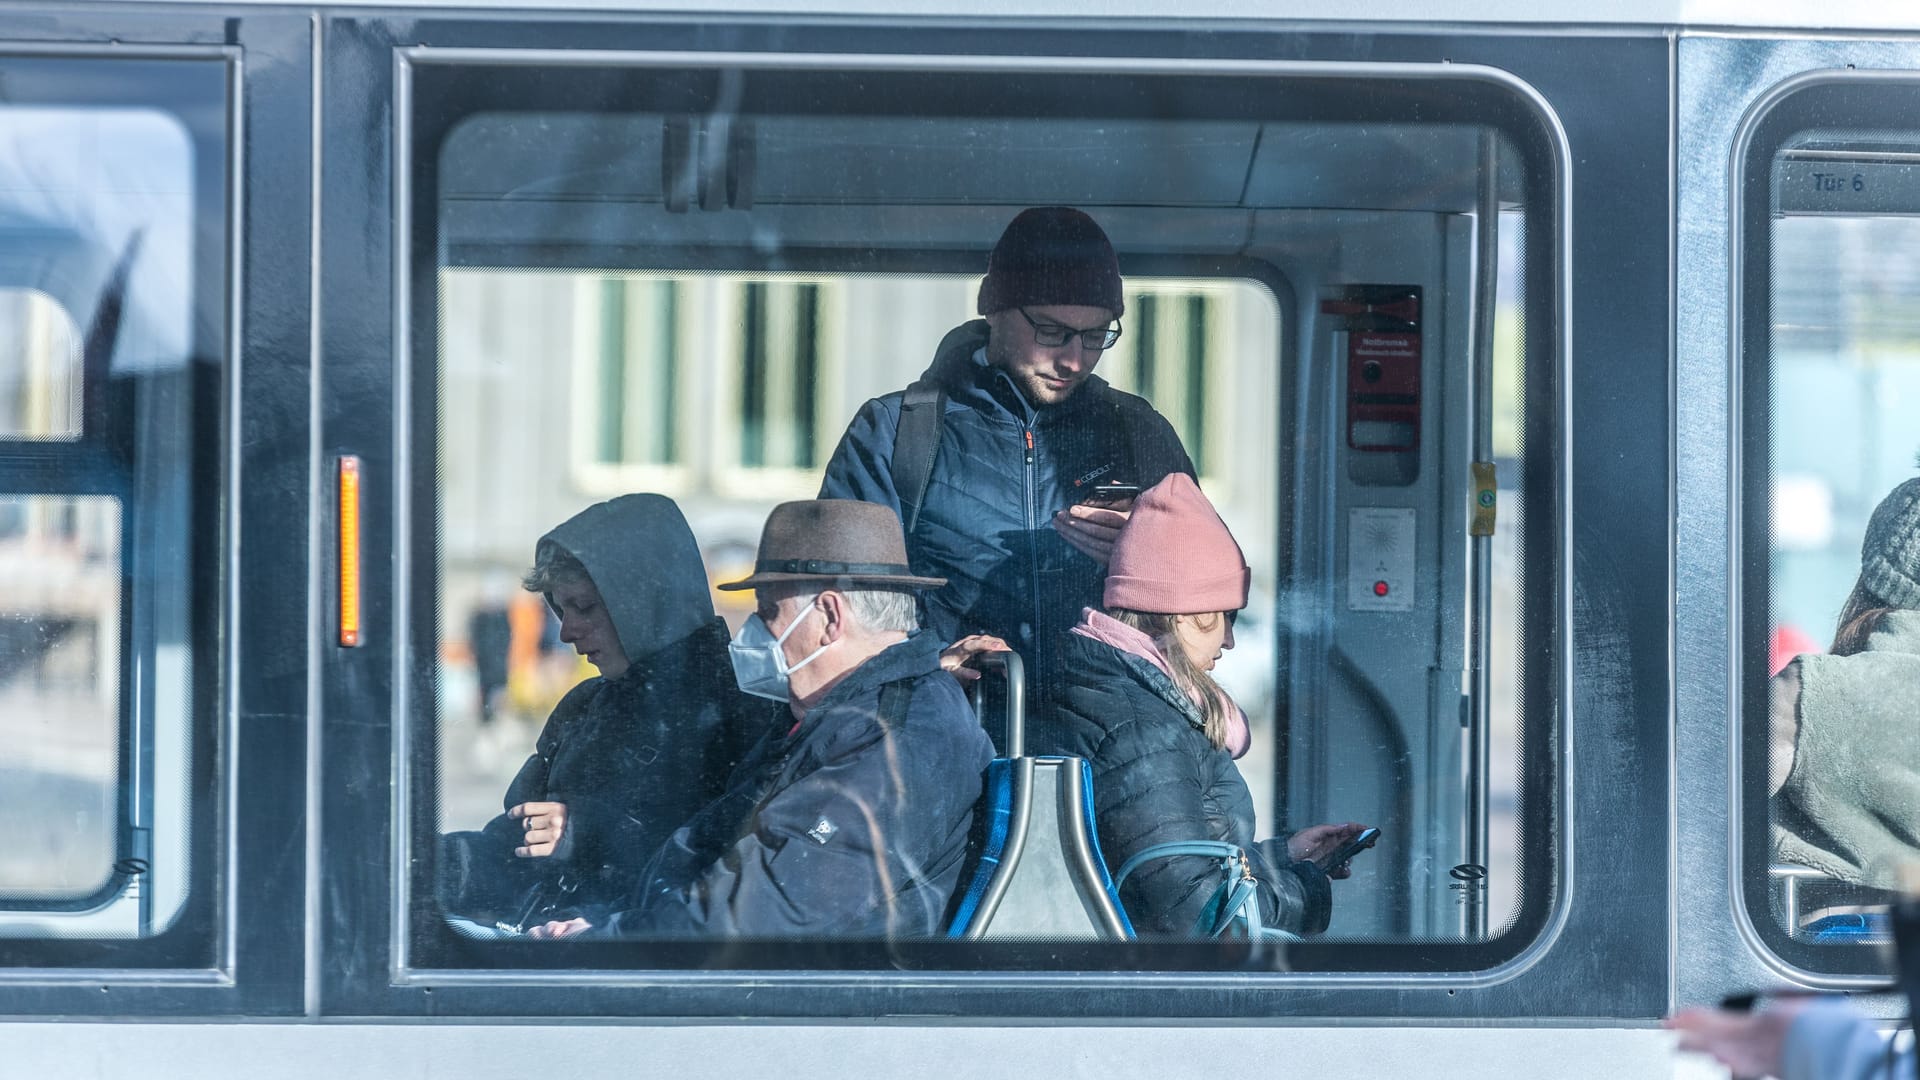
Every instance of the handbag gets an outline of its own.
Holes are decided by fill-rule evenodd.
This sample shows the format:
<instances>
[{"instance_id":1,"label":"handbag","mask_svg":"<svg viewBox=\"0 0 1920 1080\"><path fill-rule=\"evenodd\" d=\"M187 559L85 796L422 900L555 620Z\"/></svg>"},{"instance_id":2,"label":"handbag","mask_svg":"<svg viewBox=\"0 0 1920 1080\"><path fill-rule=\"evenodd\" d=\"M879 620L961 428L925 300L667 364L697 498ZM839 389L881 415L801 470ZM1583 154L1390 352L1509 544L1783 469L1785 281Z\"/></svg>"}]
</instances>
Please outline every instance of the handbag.
<instances>
[{"instance_id":1,"label":"handbag","mask_svg":"<svg viewBox=\"0 0 1920 1080\"><path fill-rule=\"evenodd\" d=\"M1199 840L1167 842L1150 846L1127 859L1115 876L1114 889L1116 898L1122 884L1133 871L1149 859L1179 856L1198 856L1217 859L1223 879L1203 907L1192 931L1195 936L1212 939L1224 936L1243 937L1249 940L1299 941L1299 936L1278 928L1268 928L1263 925L1260 909L1258 884L1245 851L1237 845L1223 841Z\"/></svg>"}]
</instances>

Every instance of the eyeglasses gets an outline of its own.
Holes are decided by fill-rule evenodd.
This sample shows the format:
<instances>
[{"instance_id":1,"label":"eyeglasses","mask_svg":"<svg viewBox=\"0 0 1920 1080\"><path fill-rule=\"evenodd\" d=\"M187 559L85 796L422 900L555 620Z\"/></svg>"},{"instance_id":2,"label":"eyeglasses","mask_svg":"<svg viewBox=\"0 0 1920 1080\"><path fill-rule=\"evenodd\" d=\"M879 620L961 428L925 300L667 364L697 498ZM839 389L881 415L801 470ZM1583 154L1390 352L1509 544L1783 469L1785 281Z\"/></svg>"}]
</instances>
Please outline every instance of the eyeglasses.
<instances>
[{"instance_id":1,"label":"eyeglasses","mask_svg":"<svg viewBox=\"0 0 1920 1080\"><path fill-rule=\"evenodd\" d=\"M1032 328L1035 343L1045 347L1056 347L1066 344L1070 339L1078 337L1082 348L1089 351L1103 351L1112 347L1121 336L1121 328L1117 323L1108 327L1078 329L1051 322L1046 324L1039 323L1022 308L1016 308Z\"/></svg>"}]
</instances>

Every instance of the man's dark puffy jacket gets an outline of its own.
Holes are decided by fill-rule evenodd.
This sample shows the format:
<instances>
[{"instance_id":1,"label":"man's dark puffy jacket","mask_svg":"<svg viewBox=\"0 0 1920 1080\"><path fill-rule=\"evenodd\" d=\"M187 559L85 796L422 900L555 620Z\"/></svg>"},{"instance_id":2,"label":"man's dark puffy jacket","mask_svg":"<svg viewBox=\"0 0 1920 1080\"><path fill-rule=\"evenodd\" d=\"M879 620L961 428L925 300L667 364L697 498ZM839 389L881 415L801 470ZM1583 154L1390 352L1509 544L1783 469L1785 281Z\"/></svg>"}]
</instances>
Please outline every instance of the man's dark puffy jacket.
<instances>
[{"instance_id":1,"label":"man's dark puffy jacket","mask_svg":"<svg viewBox=\"0 0 1920 1080\"><path fill-rule=\"evenodd\" d=\"M726 778L760 729L742 721L765 713L739 691L731 674L726 626L713 612L705 571L690 531L672 501L657 495L629 495L590 508L545 536L539 544L558 546L582 562L600 592L631 665L619 678L592 677L574 688L558 703L503 800L503 809L533 800L566 803L568 824L552 855L525 859L512 854L523 842L522 822L501 813L479 831L445 834L440 840L438 869L442 906L450 913L486 923L561 916L578 909L611 902L631 890L651 856L668 836L723 790Z\"/></svg>"},{"instance_id":2,"label":"man's dark puffy jacket","mask_svg":"<svg viewBox=\"0 0 1920 1080\"><path fill-rule=\"evenodd\" d=\"M1238 845L1247 853L1258 887L1265 925L1307 935L1324 931L1330 918L1331 890L1327 877L1315 863L1291 861L1283 838L1254 842L1255 813L1250 793L1228 751L1213 746L1203 733L1200 709L1157 667L1099 641L1069 633L1061 643L1067 686L1054 712L1035 726L1028 752L1083 757L1091 762L1097 831L1103 857L1112 871L1149 846L1175 841L1218 840ZM1148 860L1123 883L1121 897L1133 926L1143 934L1191 935L1207 903L1223 880L1218 860L1201 857L1172 857Z\"/></svg>"},{"instance_id":3,"label":"man's dark puffy jacket","mask_svg":"<svg viewBox=\"0 0 1920 1080\"><path fill-rule=\"evenodd\" d=\"M647 870L647 886L599 929L605 933L629 936L827 936L889 938L936 935L958 878L973 814L993 752L956 681L937 666L941 642L924 631L875 655L829 690L794 731L786 708L732 777L728 792L672 836ZM897 721L882 715L883 687L903 680L912 690Z\"/></svg>"},{"instance_id":4,"label":"man's dark puffy jacket","mask_svg":"<svg viewBox=\"0 0 1920 1080\"><path fill-rule=\"evenodd\" d=\"M1144 399L1114 389L1093 375L1065 402L1035 410L1006 375L985 362L987 323L977 319L947 333L924 377L936 381L947 395L936 456L917 524L906 539L914 573L949 578L949 584L927 595L928 629L950 642L967 633L999 635L1024 657L1040 702L1059 684L1053 647L1086 606L1100 606L1105 569L1067 544L1049 524L1054 513L1082 501L1095 483L1132 482L1145 490L1172 472L1195 472L1173 428ZM891 467L904 392L867 401L851 421L826 470L820 497L864 500L902 510Z\"/></svg>"}]
</instances>

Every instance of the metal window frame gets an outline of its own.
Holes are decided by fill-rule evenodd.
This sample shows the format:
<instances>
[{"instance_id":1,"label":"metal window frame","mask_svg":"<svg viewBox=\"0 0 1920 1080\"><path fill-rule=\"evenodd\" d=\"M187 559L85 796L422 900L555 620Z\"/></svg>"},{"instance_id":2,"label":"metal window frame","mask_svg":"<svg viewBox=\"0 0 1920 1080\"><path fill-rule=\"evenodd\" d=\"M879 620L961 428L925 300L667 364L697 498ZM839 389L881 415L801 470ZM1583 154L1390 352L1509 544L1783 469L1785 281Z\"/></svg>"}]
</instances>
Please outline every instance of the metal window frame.
<instances>
[{"instance_id":1,"label":"metal window frame","mask_svg":"<svg viewBox=\"0 0 1920 1080\"><path fill-rule=\"evenodd\" d=\"M1733 660L1728 666L1739 720L1729 724L1733 834L1729 846L1734 905L1742 929L1783 975L1801 984L1840 989L1873 989L1885 985L1884 962L1876 948L1821 945L1796 940L1768 915L1763 904L1771 889L1769 845L1766 619L1749 617L1770 608L1770 574L1750 563L1748 552L1764 550L1770 521L1768 487L1773 472L1770 440L1772 228L1775 195L1772 162L1780 147L1803 131L1824 128L1915 133L1920 125L1898 122L1913 112L1883 107L1889 92L1920 106L1920 71L1865 71L1843 68L1803 72L1774 86L1749 110L1733 146L1729 195L1733 312L1728 341L1733 361L1730 426L1733 435L1728 497L1737 508L1730 534L1730 565L1744 570L1729 582ZM1910 61L1920 68L1920 49Z\"/></svg>"},{"instance_id":2,"label":"metal window frame","mask_svg":"<svg viewBox=\"0 0 1920 1080\"><path fill-rule=\"evenodd\" d=\"M1483 79L1511 86L1530 101L1555 132L1556 179L1552 209L1544 212L1554 246L1551 333L1556 381L1554 473L1560 497L1552 520L1563 568L1556 578L1561 641L1569 643L1555 660L1552 678L1558 706L1556 738L1563 751L1571 746L1571 456L1567 451L1571 385L1565 371L1572 338L1567 316L1570 305L1570 156L1553 111L1525 83L1501 71L1464 65L1318 62L1212 61L1147 58L986 57L829 53L811 54L823 69L839 70L850 64L919 71L936 61L943 70L997 71L1022 68L1098 72L1109 75L1219 73L1256 77L1261 75L1399 72L1443 79ZM600 987L599 1001L612 992L632 1006L644 1001L660 1014L703 1015L715 1007L696 1000L665 1001L651 990L681 989L683 998L721 999L691 993L696 986L785 985L816 987L835 983L872 985L873 977L831 973L545 972L527 970L482 972L412 970L407 967L400 924L390 913L407 909L403 905L389 908L386 960L374 966L385 971L390 987L332 984L328 991L347 1011L418 1011L421 994L440 990L432 1007L491 1012L489 988L551 984L555 987ZM370 56L383 45L392 57L394 140L389 147L395 237L411 237L411 195L403 156L412 142L405 125L411 106L408 78L415 64L462 63L513 56L531 65L562 60L601 65L609 58L651 57L662 64L710 66L725 61L791 68L796 54L679 52L636 53L583 50L474 49L423 43L445 28L409 25L405 30L412 47L384 35L389 28L356 27ZM1380 972L1258 977L1260 987L1303 986L1324 992L1337 987L1364 988L1393 994L1423 986L1451 997L1458 988L1494 986L1520 978L1547 952L1568 916L1568 889L1557 888L1550 905L1550 929L1534 940L1522 959L1488 971L1449 974ZM394 439L395 487L418 483L409 474L405 457L411 408L400 400L412 379L405 344L409 327L404 290L396 288L392 346L396 425L385 435ZM1014 982L1024 991L1064 985L1088 986L1086 974L972 973L939 979L914 976L887 984L967 994ZM1191 976L1117 976L1118 989L1139 994L1179 985L1191 989L1248 986L1248 977L1202 974ZM1557 821L1569 823L1556 852L1563 876L1570 862L1571 772L1563 757L1552 800ZM390 643L395 673L406 668L409 649L399 641L409 623L404 604L418 589L396 581L395 640ZM411 507L403 494L397 501L392 539L396 553L410 552ZM514 1012L554 1014L567 1012L574 995L529 1003L524 993L515 998ZM403 243L396 241L388 267L396 283L411 280ZM789 1002L773 1008L776 1013L803 1014L844 1010L845 1005L794 1006ZM395 676L390 701L403 716L410 680ZM400 781L405 754L404 735L395 735L392 781ZM412 810L403 791L395 800L396 820L411 820ZM403 841L397 839L389 856L402 866ZM1253 1006L1264 1014L1271 1004Z\"/></svg>"},{"instance_id":3,"label":"metal window frame","mask_svg":"<svg viewBox=\"0 0 1920 1080\"><path fill-rule=\"evenodd\" d=\"M1755 175L1750 165L1761 148L1771 152L1763 129L1796 94L1834 85L1909 82L1920 67L1920 39L1743 32L1682 34L1677 38L1673 130L1677 208L1669 271L1675 283L1673 477L1674 588L1673 921L1675 1003L1697 1003L1781 983L1835 989L1862 989L1871 982L1860 970L1818 970L1807 963L1841 951L1785 941L1757 924L1768 916L1754 895L1767 879L1765 749L1741 717L1753 715L1753 694L1764 700L1764 679L1753 680L1751 648L1754 589L1766 609L1766 571L1742 569L1752 553L1753 484L1768 474L1767 449L1749 423L1756 389L1765 388L1765 325L1750 330L1755 288L1763 305L1768 284L1765 245L1754 247L1747 195L1755 180L1765 186L1768 168ZM1905 1002L1868 998L1861 1007L1884 1018L1904 1014Z\"/></svg>"},{"instance_id":4,"label":"metal window frame","mask_svg":"<svg viewBox=\"0 0 1920 1080\"><path fill-rule=\"evenodd\" d=\"M219 288L207 300L221 316L196 339L223 354L218 371L190 362L186 380L205 384L214 407L197 412L192 423L212 451L193 516L209 528L188 538L196 588L216 587L209 618L214 629L190 661L196 688L193 712L192 842L208 854L194 866L188 901L191 920L145 940L0 940L11 966L0 971L0 1014L199 1016L297 1012L301 878L277 874L284 830L305 828L286 775L300 776L303 680L250 663L237 631L245 625L257 644L275 644L303 656L305 607L262 587L289 576L304 579L305 442L299 422L285 430L299 441L284 452L262 454L250 425L279 410L305 418L309 387L304 355L291 355L264 369L245 361L306 330L306 271L271 265L256 241L305 237L310 227L305 214L259 192L303 190L312 38L307 20L263 11L225 20L209 14L101 9L57 12L11 11L0 17L0 53L85 62L125 60L205 60L225 66L224 147L219 180L224 190L217 243L196 245L196 276L221 266ZM293 563L239 558L242 537ZM300 152L273 154L287 142Z\"/></svg>"}]
</instances>

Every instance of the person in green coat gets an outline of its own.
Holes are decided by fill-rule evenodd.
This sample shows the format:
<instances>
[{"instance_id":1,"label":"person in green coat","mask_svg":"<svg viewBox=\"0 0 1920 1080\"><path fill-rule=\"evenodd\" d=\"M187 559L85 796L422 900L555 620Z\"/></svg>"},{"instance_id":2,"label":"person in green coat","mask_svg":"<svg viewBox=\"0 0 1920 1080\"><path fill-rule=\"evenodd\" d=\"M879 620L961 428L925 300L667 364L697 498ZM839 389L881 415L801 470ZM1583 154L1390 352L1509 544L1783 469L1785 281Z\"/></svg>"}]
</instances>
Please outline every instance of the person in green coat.
<instances>
[{"instance_id":1,"label":"person in green coat","mask_svg":"<svg viewBox=\"0 0 1920 1080\"><path fill-rule=\"evenodd\" d=\"M1776 675L1770 687L1772 850L1774 861L1804 866L1849 883L1890 890L1900 888L1899 867L1920 862L1920 477L1899 485L1874 511L1865 535L1860 577L1840 616L1836 639L1827 655L1801 655Z\"/></svg>"}]
</instances>

